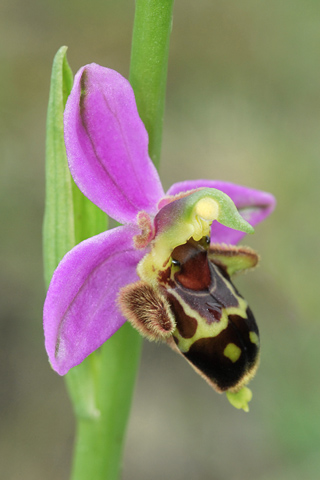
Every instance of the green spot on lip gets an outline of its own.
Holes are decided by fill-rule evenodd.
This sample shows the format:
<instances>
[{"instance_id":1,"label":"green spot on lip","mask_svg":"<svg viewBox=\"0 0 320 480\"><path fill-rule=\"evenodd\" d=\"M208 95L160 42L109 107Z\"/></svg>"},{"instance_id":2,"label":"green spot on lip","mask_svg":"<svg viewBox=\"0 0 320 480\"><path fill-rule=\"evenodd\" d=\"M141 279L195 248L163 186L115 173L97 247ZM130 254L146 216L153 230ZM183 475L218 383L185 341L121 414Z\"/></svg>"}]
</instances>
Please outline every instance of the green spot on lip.
<instances>
[{"instance_id":1,"label":"green spot on lip","mask_svg":"<svg viewBox=\"0 0 320 480\"><path fill-rule=\"evenodd\" d=\"M236 345L233 343L229 343L225 349L224 350L224 356L225 356L231 360L234 363L238 360L241 355L241 348L240 348Z\"/></svg>"},{"instance_id":2,"label":"green spot on lip","mask_svg":"<svg viewBox=\"0 0 320 480\"><path fill-rule=\"evenodd\" d=\"M259 345L259 338L257 334L254 331L250 331L249 333L249 337L251 342L257 345Z\"/></svg>"}]
</instances>

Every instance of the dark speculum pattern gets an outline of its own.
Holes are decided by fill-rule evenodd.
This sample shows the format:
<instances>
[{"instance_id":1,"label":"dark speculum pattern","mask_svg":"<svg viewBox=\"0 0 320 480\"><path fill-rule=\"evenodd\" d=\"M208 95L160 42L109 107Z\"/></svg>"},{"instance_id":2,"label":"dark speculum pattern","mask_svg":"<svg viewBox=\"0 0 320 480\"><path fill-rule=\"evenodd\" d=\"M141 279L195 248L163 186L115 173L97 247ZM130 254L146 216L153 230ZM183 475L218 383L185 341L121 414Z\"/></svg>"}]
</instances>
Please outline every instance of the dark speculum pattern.
<instances>
[{"instance_id":1,"label":"dark speculum pattern","mask_svg":"<svg viewBox=\"0 0 320 480\"><path fill-rule=\"evenodd\" d=\"M223 354L224 350L231 341L242 349L242 343L237 337L237 335L231 335L228 328L215 337L200 339L193 343L188 352L184 354L186 358L198 368L223 391L235 386L241 379L247 370L246 355L242 352L238 360L234 363Z\"/></svg>"},{"instance_id":2,"label":"dark speculum pattern","mask_svg":"<svg viewBox=\"0 0 320 480\"><path fill-rule=\"evenodd\" d=\"M168 293L167 299L168 299L175 318L177 323L176 327L183 338L192 338L196 332L198 324L197 320L187 315L178 299L177 299L172 295Z\"/></svg>"},{"instance_id":3,"label":"dark speculum pattern","mask_svg":"<svg viewBox=\"0 0 320 480\"><path fill-rule=\"evenodd\" d=\"M198 322L203 322L208 325L221 321L222 312L229 307L240 307L238 293L224 270L223 275L219 267L208 260L206 247L203 242L196 242L192 240L184 245L175 249L172 256L180 265L179 269L167 283L168 289L166 295L177 323L177 330L182 337L186 339L192 338L199 327ZM253 332L259 334L251 309L243 310L243 316L232 314L228 315L228 326L215 336L199 338L194 341L187 352L182 352L188 360L198 368L221 390L226 390L237 385L246 373L250 371L257 361L258 345L251 340L249 334ZM239 353L238 359L232 361L225 353L225 348L231 343ZM187 304L191 309L196 311L201 318L194 318L185 312L183 303ZM174 339L179 348L179 339L173 334Z\"/></svg>"}]
</instances>

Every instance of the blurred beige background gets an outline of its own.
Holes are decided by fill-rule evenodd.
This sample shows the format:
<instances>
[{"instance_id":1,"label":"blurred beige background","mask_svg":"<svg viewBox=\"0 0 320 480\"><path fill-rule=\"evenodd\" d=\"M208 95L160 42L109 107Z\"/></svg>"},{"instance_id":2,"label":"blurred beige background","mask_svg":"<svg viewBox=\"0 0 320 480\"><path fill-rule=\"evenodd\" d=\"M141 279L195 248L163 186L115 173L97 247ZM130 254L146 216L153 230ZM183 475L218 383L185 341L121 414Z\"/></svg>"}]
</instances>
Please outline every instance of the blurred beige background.
<instances>
[{"instance_id":1,"label":"blurred beige background","mask_svg":"<svg viewBox=\"0 0 320 480\"><path fill-rule=\"evenodd\" d=\"M164 347L145 344L128 433L122 480L290 480L313 480L320 477L319 277L320 69L320 3L315 0L228 0L176 0L171 45L161 175L166 188L179 179L214 178L231 181L272 192L278 198L278 209L246 242L262 253L261 267L254 272L237 279L236 284L254 310L261 331L262 343L261 367L252 385L254 396L249 414L234 410L224 397L213 392L180 358ZM44 196L44 148L46 112L52 58L62 44L69 45L68 58L74 73L81 65L94 61L128 75L134 0L2 0L0 7L0 125L1 239L0 434L0 477L6 480L68 480L74 428L72 413L62 379L50 370L44 350L42 331L42 306L45 294L42 273L41 236Z\"/></svg>"}]
</instances>

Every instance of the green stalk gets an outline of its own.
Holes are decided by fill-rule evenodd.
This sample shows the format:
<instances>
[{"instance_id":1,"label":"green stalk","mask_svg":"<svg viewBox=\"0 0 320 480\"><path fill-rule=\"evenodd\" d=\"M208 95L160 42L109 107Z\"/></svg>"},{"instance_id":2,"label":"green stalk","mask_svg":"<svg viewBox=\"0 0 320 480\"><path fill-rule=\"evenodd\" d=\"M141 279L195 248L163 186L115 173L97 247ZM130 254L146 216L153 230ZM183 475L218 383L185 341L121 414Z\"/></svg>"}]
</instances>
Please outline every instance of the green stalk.
<instances>
[{"instance_id":1,"label":"green stalk","mask_svg":"<svg viewBox=\"0 0 320 480\"><path fill-rule=\"evenodd\" d=\"M100 351L93 353L87 360L93 363L91 372L95 389L95 406L91 409L92 415L86 416L78 412L77 417L77 429L72 477L73 480L117 480L120 472L124 438L140 355L142 339L132 328L130 324L125 324L118 332L101 347ZM84 363L78 367L84 367Z\"/></svg>"},{"instance_id":2,"label":"green stalk","mask_svg":"<svg viewBox=\"0 0 320 480\"><path fill-rule=\"evenodd\" d=\"M131 54L130 82L134 90L139 113L149 134L149 154L156 167L159 168L161 149L164 110L170 35L172 26L172 16L174 0L136 0L136 7Z\"/></svg>"}]
</instances>

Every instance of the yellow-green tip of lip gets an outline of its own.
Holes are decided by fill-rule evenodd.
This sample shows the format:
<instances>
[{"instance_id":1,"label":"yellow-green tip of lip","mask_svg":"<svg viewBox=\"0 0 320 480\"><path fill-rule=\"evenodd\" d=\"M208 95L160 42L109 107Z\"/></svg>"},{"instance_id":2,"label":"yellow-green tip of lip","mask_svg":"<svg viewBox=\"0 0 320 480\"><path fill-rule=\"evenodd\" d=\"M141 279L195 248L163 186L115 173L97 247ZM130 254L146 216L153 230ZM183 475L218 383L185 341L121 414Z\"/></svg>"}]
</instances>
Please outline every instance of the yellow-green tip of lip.
<instances>
[{"instance_id":1,"label":"yellow-green tip of lip","mask_svg":"<svg viewBox=\"0 0 320 480\"><path fill-rule=\"evenodd\" d=\"M251 390L247 387L244 387L236 393L226 392L226 395L231 405L238 409L242 409L246 412L249 412L249 408L248 403L250 402L252 398L252 394Z\"/></svg>"}]
</instances>

